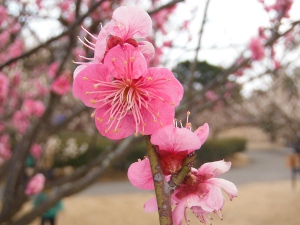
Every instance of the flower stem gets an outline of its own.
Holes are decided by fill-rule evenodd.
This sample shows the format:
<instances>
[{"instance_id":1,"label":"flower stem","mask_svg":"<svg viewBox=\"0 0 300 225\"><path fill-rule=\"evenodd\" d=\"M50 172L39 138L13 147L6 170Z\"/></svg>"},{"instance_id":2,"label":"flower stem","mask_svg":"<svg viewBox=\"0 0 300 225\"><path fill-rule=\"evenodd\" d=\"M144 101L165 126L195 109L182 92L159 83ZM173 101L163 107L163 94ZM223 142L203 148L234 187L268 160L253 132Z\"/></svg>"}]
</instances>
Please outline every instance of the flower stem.
<instances>
[{"instance_id":1,"label":"flower stem","mask_svg":"<svg viewBox=\"0 0 300 225\"><path fill-rule=\"evenodd\" d=\"M161 165L158 153L157 154L157 149L151 144L150 140L150 136L145 136L145 140L147 148L147 152L151 167L151 171L152 171L156 197L157 201L159 217L160 225L171 225L173 224L172 219L171 198L172 189L171 189L169 185L165 179Z\"/></svg>"}]
</instances>

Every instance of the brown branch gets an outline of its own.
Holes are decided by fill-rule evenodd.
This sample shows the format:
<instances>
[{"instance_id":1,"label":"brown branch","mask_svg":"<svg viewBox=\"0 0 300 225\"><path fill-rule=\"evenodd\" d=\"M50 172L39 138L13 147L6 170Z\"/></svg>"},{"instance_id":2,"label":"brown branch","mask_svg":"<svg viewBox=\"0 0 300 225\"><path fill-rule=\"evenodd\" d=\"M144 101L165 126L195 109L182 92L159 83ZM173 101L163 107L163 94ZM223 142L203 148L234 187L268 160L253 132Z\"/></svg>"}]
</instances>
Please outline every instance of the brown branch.
<instances>
[{"instance_id":1,"label":"brown branch","mask_svg":"<svg viewBox=\"0 0 300 225\"><path fill-rule=\"evenodd\" d=\"M49 198L49 199L38 207L32 209L32 211L13 222L9 225L21 225L28 224L48 209L52 207L57 201L63 198L77 193L90 185L96 181L106 170L116 158L121 156L124 152L130 145L133 140L135 140L134 137L129 137L122 142L114 151L109 153L103 160L100 166L90 171L85 176L78 180L71 183L66 183L59 187L54 188L54 193Z\"/></svg>"},{"instance_id":2,"label":"brown branch","mask_svg":"<svg viewBox=\"0 0 300 225\"><path fill-rule=\"evenodd\" d=\"M207 19L207 14L210 1L211 0L207 0L206 3L204 11L203 19L201 25L199 32L199 35L198 42L197 46L195 50L195 56L193 62L193 64L192 62L189 69L190 71L190 75L188 79L187 86L189 88L190 88L194 80L194 73L195 73L198 61L198 56L201 46L202 38L204 33L204 29Z\"/></svg>"},{"instance_id":3,"label":"brown branch","mask_svg":"<svg viewBox=\"0 0 300 225\"><path fill-rule=\"evenodd\" d=\"M158 8L148 12L149 15L152 15L166 8L169 8L177 4L177 3L185 1L186 0L174 0L162 6L158 7Z\"/></svg>"},{"instance_id":4,"label":"brown branch","mask_svg":"<svg viewBox=\"0 0 300 225\"><path fill-rule=\"evenodd\" d=\"M147 149L147 154L150 162L153 179L154 183L157 202L160 225L172 225L172 216L171 199L171 195L172 189L171 188L165 179L158 154L156 148L151 144L150 140L150 136L145 136L145 140Z\"/></svg>"},{"instance_id":5,"label":"brown branch","mask_svg":"<svg viewBox=\"0 0 300 225\"><path fill-rule=\"evenodd\" d=\"M75 28L84 21L84 20L88 15L99 7L105 0L101 0L101 1L96 2L92 5L91 6L87 12L75 20L75 22L70 25L65 31L58 35L39 45L32 49L27 52L24 53L17 57L13 58L12 58L9 60L0 65L0 70L9 65L19 60L29 56L36 52L37 51L47 46L53 42L60 39L61 38L72 33Z\"/></svg>"}]
</instances>

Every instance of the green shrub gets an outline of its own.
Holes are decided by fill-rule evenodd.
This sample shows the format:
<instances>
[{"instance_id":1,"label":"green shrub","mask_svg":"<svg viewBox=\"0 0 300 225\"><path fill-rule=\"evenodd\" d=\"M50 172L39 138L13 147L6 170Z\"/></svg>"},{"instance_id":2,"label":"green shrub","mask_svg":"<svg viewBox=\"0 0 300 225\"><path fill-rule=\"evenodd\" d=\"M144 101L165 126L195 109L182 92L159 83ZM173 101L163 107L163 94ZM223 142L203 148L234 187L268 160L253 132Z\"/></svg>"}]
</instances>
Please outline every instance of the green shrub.
<instances>
[{"instance_id":1,"label":"green shrub","mask_svg":"<svg viewBox=\"0 0 300 225\"><path fill-rule=\"evenodd\" d=\"M221 160L233 155L234 153L239 152L245 151L247 142L246 139L242 138L226 138L222 139L210 139L208 140L202 145L200 150L196 151L197 156L196 160L196 164L199 165L203 164L203 163Z\"/></svg>"}]
</instances>

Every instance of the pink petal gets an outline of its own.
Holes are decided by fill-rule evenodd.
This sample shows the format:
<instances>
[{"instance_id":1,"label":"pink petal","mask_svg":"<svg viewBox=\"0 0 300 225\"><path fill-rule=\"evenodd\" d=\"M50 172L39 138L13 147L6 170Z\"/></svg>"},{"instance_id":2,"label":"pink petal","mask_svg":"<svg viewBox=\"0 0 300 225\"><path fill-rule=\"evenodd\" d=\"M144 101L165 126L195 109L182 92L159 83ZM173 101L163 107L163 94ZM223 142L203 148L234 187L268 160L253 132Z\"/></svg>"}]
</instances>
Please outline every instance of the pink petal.
<instances>
[{"instance_id":1,"label":"pink petal","mask_svg":"<svg viewBox=\"0 0 300 225\"><path fill-rule=\"evenodd\" d=\"M136 6L123 6L118 8L114 11L114 12L112 17L114 22L115 22L116 26L114 30L115 31L115 35L121 37L124 41L129 38L135 37L139 38L140 37L146 37L151 32L152 26L152 21L150 17L147 12L146 12L142 9Z\"/></svg>"},{"instance_id":2,"label":"pink petal","mask_svg":"<svg viewBox=\"0 0 300 225\"><path fill-rule=\"evenodd\" d=\"M109 81L110 76L109 75L109 69L105 65L99 64L91 64L79 71L73 82L73 92L74 96L81 99L85 105L95 108L102 107L100 106L104 103L98 102L91 102L91 100L96 100L101 99L104 97L98 93L92 93L96 90L94 86L96 84L100 81Z\"/></svg>"},{"instance_id":3,"label":"pink petal","mask_svg":"<svg viewBox=\"0 0 300 225\"><path fill-rule=\"evenodd\" d=\"M223 206L224 202L224 198L221 191L221 188L217 187L219 186L209 184L207 181L206 183L209 187L210 190L209 191L204 197L203 199L208 207L212 209L210 210L206 209L208 208L202 208L206 211L211 211L209 212L216 210L216 211L220 210Z\"/></svg>"},{"instance_id":4,"label":"pink petal","mask_svg":"<svg viewBox=\"0 0 300 225\"><path fill-rule=\"evenodd\" d=\"M231 165L231 162L225 162L224 160L220 160L220 161L211 162L203 164L198 170L198 174L208 174L210 173L214 175L214 177L217 177L226 172L230 169Z\"/></svg>"},{"instance_id":5,"label":"pink petal","mask_svg":"<svg viewBox=\"0 0 300 225\"><path fill-rule=\"evenodd\" d=\"M151 83L147 89L147 92L148 90L150 96L155 96L163 101L167 101L172 105L176 107L179 103L181 100L183 96L183 88L180 82L176 79L171 71L165 68L149 68L145 73L143 76L148 79L151 80Z\"/></svg>"},{"instance_id":6,"label":"pink petal","mask_svg":"<svg viewBox=\"0 0 300 225\"><path fill-rule=\"evenodd\" d=\"M133 134L135 130L135 126L132 125L136 123L135 122L134 119L132 115L128 113L125 117L118 121L119 120L110 120L110 115L108 112L110 111L111 107L106 105L106 106L97 109L95 113L95 123L98 130L102 135L108 138L113 140L117 140L128 137L129 136ZM117 127L117 131L115 130Z\"/></svg>"},{"instance_id":7,"label":"pink petal","mask_svg":"<svg viewBox=\"0 0 300 225\"><path fill-rule=\"evenodd\" d=\"M196 207L200 207L204 210L210 212L214 211L213 210L212 208L208 206L204 200L199 196L195 194L192 194L192 193L188 195L186 202L186 206L189 208Z\"/></svg>"},{"instance_id":8,"label":"pink petal","mask_svg":"<svg viewBox=\"0 0 300 225\"><path fill-rule=\"evenodd\" d=\"M179 202L179 205L178 203L173 211L172 215L173 221L173 225L180 225L182 224L182 220L184 216L185 213L186 203L183 199L183 201Z\"/></svg>"},{"instance_id":9,"label":"pink petal","mask_svg":"<svg viewBox=\"0 0 300 225\"><path fill-rule=\"evenodd\" d=\"M87 67L87 65L79 65L79 67L78 65L74 71L73 75L73 79L75 79L75 78L78 74L79 72L83 70L83 69Z\"/></svg>"},{"instance_id":10,"label":"pink petal","mask_svg":"<svg viewBox=\"0 0 300 225\"><path fill-rule=\"evenodd\" d=\"M154 212L158 211L158 209L156 197L152 198L145 203L144 206L144 211L147 212Z\"/></svg>"},{"instance_id":11,"label":"pink petal","mask_svg":"<svg viewBox=\"0 0 300 225\"><path fill-rule=\"evenodd\" d=\"M201 144L203 144L206 140L209 134L209 127L207 123L204 124L204 125L200 127L194 132L198 137L201 141Z\"/></svg>"},{"instance_id":12,"label":"pink petal","mask_svg":"<svg viewBox=\"0 0 300 225\"><path fill-rule=\"evenodd\" d=\"M112 28L113 23L108 23L107 25L102 28L97 38L97 40L95 44L94 60L93 63L101 63L104 57L104 55L107 49L107 39L110 33L110 31Z\"/></svg>"},{"instance_id":13,"label":"pink petal","mask_svg":"<svg viewBox=\"0 0 300 225\"><path fill-rule=\"evenodd\" d=\"M115 78L122 79L135 79L139 78L142 74L147 69L147 65L146 61L142 55L138 50L138 49L128 44L124 44L123 48L119 45L118 45L108 51L106 56L104 60L104 64L108 66L111 70L112 74Z\"/></svg>"},{"instance_id":14,"label":"pink petal","mask_svg":"<svg viewBox=\"0 0 300 225\"><path fill-rule=\"evenodd\" d=\"M158 145L160 150L172 151L172 152L189 150L188 151L190 152L200 148L201 144L201 143L198 137L194 133L189 130L185 128L181 128L175 127L172 125L168 125L156 131L156 132L152 134L151 139L151 143L154 145Z\"/></svg>"},{"instance_id":15,"label":"pink petal","mask_svg":"<svg viewBox=\"0 0 300 225\"><path fill-rule=\"evenodd\" d=\"M217 186L221 188L227 193L231 200L232 200L232 198L236 197L238 193L238 191L235 185L231 182L224 179L218 178L213 178L208 180L207 179L207 183L210 183Z\"/></svg>"},{"instance_id":16,"label":"pink petal","mask_svg":"<svg viewBox=\"0 0 300 225\"><path fill-rule=\"evenodd\" d=\"M148 61L149 61L154 58L155 51L154 47L150 42L146 41L141 41L139 42L138 43L138 48L139 50L143 55L146 59Z\"/></svg>"},{"instance_id":17,"label":"pink petal","mask_svg":"<svg viewBox=\"0 0 300 225\"><path fill-rule=\"evenodd\" d=\"M143 123L140 124L139 129L141 132L142 130L144 135L150 135L160 128L161 128L166 125L173 123L173 121L175 113L175 108L169 104L156 99L153 99L152 101L148 103L148 108L143 107L140 109L142 117L143 117ZM154 121L153 115L154 113L155 119ZM157 114L159 114L158 118ZM142 125L145 124L145 126Z\"/></svg>"},{"instance_id":18,"label":"pink petal","mask_svg":"<svg viewBox=\"0 0 300 225\"><path fill-rule=\"evenodd\" d=\"M146 190L152 190L154 189L154 185L149 159L147 158L141 161L137 162L136 162L132 164L131 165L128 170L128 177L130 181L135 187Z\"/></svg>"}]
</instances>

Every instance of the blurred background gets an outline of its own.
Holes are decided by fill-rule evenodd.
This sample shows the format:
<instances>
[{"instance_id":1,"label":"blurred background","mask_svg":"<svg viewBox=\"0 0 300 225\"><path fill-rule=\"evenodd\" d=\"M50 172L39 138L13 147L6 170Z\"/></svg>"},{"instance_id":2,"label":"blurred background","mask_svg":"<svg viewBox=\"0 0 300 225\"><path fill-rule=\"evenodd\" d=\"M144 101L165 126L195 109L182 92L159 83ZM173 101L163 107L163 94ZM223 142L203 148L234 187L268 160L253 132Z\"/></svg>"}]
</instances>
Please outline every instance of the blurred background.
<instances>
[{"instance_id":1,"label":"blurred background","mask_svg":"<svg viewBox=\"0 0 300 225\"><path fill-rule=\"evenodd\" d=\"M154 213L147 214L143 212L143 203L155 195L132 187L127 178L127 170L130 164L145 156L146 152L143 137L132 137L119 141L112 141L101 136L95 127L94 120L91 116L92 110L73 97L72 90L73 72L79 62L87 62L87 58L93 58L94 52L83 43L96 42L89 33L97 37L101 27L110 21L113 11L121 5L138 5L149 13L153 22L153 29L147 40L155 46L155 56L149 63L149 67L168 67L185 88L184 97L176 111L176 118L185 122L187 110L191 112L190 120L193 131L206 122L210 125L210 137L197 153L195 167L207 162L224 159L232 162L232 169L222 177L235 183L240 191L238 197L224 205L224 220L214 216L213 224L247 225L274 224L300 225L300 218L297 210L300 206L299 187L300 149L300 66L299 53L300 33L299 0L205 0L201 1L187 0L6 0L0 0L0 153L1 203L0 224L38 224L42 214L57 203L62 202L63 208L57 218L58 224L158 224L158 216ZM41 207L34 207L32 202L37 198L24 193L29 183L37 174L43 174L46 179L44 190L52 190L49 198ZM190 224L197 224L195 216L189 214Z\"/></svg>"}]
</instances>

